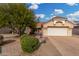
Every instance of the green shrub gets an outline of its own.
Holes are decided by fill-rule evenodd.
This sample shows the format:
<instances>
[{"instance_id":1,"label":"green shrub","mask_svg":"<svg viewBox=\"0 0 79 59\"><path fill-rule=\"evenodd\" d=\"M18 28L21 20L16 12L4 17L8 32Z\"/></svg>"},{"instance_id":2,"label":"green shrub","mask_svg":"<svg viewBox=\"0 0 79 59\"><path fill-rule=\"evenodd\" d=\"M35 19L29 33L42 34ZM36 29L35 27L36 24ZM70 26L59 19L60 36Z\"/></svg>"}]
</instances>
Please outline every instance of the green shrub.
<instances>
[{"instance_id":1,"label":"green shrub","mask_svg":"<svg viewBox=\"0 0 79 59\"><path fill-rule=\"evenodd\" d=\"M39 40L36 38L32 36L29 36L24 34L24 35L21 36L21 46L23 51L31 53L36 50L39 46Z\"/></svg>"}]
</instances>

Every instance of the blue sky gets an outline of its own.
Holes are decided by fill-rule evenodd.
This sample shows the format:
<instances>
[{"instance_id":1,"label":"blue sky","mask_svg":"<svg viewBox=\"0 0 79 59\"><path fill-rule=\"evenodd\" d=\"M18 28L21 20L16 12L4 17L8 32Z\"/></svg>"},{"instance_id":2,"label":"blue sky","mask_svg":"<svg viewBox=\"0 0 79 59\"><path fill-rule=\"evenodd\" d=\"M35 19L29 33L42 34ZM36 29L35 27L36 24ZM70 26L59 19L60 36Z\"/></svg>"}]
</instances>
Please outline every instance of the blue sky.
<instances>
[{"instance_id":1,"label":"blue sky","mask_svg":"<svg viewBox=\"0 0 79 59\"><path fill-rule=\"evenodd\" d=\"M30 6L27 8L32 9L33 9L34 12L37 17L40 17L40 21L45 22L49 20L53 17L56 16L60 16L65 17L72 21L75 20L79 20L79 4L77 3L34 3L30 4L29 2L28 6Z\"/></svg>"}]
</instances>

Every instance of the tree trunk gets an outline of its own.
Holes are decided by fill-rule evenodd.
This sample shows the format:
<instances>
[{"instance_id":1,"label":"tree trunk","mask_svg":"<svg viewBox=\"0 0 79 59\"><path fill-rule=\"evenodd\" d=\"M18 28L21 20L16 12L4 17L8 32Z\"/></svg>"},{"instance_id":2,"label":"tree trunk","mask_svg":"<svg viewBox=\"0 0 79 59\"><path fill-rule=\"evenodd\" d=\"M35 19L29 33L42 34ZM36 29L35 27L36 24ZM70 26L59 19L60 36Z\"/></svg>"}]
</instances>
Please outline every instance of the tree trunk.
<instances>
[{"instance_id":1,"label":"tree trunk","mask_svg":"<svg viewBox=\"0 0 79 59\"><path fill-rule=\"evenodd\" d=\"M20 28L22 29L19 29L18 33L19 35L20 36L24 34L25 28Z\"/></svg>"}]
</instances>

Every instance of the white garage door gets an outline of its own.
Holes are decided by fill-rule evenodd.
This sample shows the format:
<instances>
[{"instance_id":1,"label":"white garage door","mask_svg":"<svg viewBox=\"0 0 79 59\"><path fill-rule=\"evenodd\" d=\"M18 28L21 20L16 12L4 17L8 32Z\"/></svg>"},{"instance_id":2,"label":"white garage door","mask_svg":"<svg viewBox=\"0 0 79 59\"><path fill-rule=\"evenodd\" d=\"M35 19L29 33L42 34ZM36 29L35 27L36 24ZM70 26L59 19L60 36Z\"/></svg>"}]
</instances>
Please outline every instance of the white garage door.
<instances>
[{"instance_id":1,"label":"white garage door","mask_svg":"<svg viewBox=\"0 0 79 59\"><path fill-rule=\"evenodd\" d=\"M48 28L48 36L67 36L67 28Z\"/></svg>"}]
</instances>

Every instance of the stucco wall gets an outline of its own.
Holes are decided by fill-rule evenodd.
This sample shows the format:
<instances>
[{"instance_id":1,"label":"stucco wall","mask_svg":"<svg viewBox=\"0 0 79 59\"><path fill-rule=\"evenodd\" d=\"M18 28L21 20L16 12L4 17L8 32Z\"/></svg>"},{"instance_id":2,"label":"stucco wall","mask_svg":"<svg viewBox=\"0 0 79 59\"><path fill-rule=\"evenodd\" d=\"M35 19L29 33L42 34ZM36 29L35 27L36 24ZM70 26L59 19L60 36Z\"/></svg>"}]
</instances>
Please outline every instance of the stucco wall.
<instances>
[{"instance_id":1,"label":"stucco wall","mask_svg":"<svg viewBox=\"0 0 79 59\"><path fill-rule=\"evenodd\" d=\"M70 28L68 28L68 36L72 36L72 29Z\"/></svg>"}]
</instances>

